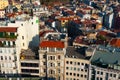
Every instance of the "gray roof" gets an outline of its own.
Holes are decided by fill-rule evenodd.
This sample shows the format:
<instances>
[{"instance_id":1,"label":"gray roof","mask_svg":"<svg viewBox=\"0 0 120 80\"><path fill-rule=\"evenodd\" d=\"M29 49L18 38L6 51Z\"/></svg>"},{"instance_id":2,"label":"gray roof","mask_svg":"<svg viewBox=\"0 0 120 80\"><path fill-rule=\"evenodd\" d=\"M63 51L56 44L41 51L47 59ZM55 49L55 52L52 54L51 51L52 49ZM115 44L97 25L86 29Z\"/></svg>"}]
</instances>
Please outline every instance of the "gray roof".
<instances>
[{"instance_id":1,"label":"gray roof","mask_svg":"<svg viewBox=\"0 0 120 80\"><path fill-rule=\"evenodd\" d=\"M76 51L76 49L72 46L68 46L66 50L66 55L65 55L67 59L67 57L70 58L74 58L85 59L89 59L87 58L86 58L84 54L83 54L78 51Z\"/></svg>"},{"instance_id":2,"label":"gray roof","mask_svg":"<svg viewBox=\"0 0 120 80\"><path fill-rule=\"evenodd\" d=\"M105 64L109 64L120 65L120 52L118 48L111 47L99 46L96 50L92 58L91 57L91 62L96 63L94 62L99 62Z\"/></svg>"}]
</instances>

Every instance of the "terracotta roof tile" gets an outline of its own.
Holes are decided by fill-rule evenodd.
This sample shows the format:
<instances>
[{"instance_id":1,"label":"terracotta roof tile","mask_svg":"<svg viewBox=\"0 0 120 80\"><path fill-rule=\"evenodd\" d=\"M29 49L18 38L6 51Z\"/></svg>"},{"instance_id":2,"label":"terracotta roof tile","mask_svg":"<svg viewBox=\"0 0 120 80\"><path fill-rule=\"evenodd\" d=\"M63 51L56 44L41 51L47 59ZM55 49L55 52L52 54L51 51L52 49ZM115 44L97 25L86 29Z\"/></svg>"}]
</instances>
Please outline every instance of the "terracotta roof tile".
<instances>
[{"instance_id":1,"label":"terracotta roof tile","mask_svg":"<svg viewBox=\"0 0 120 80\"><path fill-rule=\"evenodd\" d=\"M113 39L110 41L110 45L117 47L120 47L120 39Z\"/></svg>"},{"instance_id":2,"label":"terracotta roof tile","mask_svg":"<svg viewBox=\"0 0 120 80\"><path fill-rule=\"evenodd\" d=\"M64 42L58 41L43 41L40 43L40 47L44 47L55 48L64 48L65 47Z\"/></svg>"},{"instance_id":3,"label":"terracotta roof tile","mask_svg":"<svg viewBox=\"0 0 120 80\"><path fill-rule=\"evenodd\" d=\"M0 32L17 32L17 27L0 27Z\"/></svg>"}]
</instances>

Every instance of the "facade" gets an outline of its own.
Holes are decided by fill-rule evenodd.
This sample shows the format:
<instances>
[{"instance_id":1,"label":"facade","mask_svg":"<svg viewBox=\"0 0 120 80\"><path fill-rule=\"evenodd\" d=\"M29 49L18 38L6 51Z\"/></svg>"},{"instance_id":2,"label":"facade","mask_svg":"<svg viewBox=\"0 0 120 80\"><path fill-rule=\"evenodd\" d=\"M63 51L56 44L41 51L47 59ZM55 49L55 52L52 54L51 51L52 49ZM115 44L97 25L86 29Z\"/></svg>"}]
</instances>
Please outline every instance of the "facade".
<instances>
[{"instance_id":1,"label":"facade","mask_svg":"<svg viewBox=\"0 0 120 80\"><path fill-rule=\"evenodd\" d=\"M33 49L28 49L26 50L21 51L20 58L20 74L25 77L28 76L28 77L33 76L37 76L38 78L39 74L39 58L35 55L39 53L37 52Z\"/></svg>"},{"instance_id":2,"label":"facade","mask_svg":"<svg viewBox=\"0 0 120 80\"><path fill-rule=\"evenodd\" d=\"M28 47L29 47L33 48L30 46L37 47L39 43L38 29L39 31L38 26L38 19L36 18L32 18L34 19L30 19L29 21L17 21L14 23L9 23L8 26L4 26L6 27L2 26L0 27L0 31L1 39L0 37L1 45L1 49L0 47L1 53L1 64L0 62L1 66L1 73L10 74L16 74L20 73L20 54L22 49L28 49ZM10 27L11 26L13 27ZM34 41L36 42L33 42Z\"/></svg>"},{"instance_id":3,"label":"facade","mask_svg":"<svg viewBox=\"0 0 120 80\"><path fill-rule=\"evenodd\" d=\"M39 57L40 59L40 76L45 78L45 76L48 80L52 78L53 79L60 80L64 80L64 58L65 58L64 56L66 51L64 43L60 41L44 41L40 43Z\"/></svg>"},{"instance_id":4,"label":"facade","mask_svg":"<svg viewBox=\"0 0 120 80\"><path fill-rule=\"evenodd\" d=\"M91 74L89 75L93 75L90 77L92 78L88 80L120 80L120 71L119 70L109 69L99 67L95 66L92 65L90 69L91 70Z\"/></svg>"},{"instance_id":5,"label":"facade","mask_svg":"<svg viewBox=\"0 0 120 80\"><path fill-rule=\"evenodd\" d=\"M4 9L1 9L0 12L0 18L5 18L5 13Z\"/></svg>"},{"instance_id":6,"label":"facade","mask_svg":"<svg viewBox=\"0 0 120 80\"><path fill-rule=\"evenodd\" d=\"M64 75L65 79L63 80L88 80L89 75L88 77L89 68L88 70L89 63L89 60L85 59L85 56L84 56L79 53L74 51L76 49L72 46L69 46L67 49L65 60L65 68L64 66L65 70L65 74Z\"/></svg>"},{"instance_id":7,"label":"facade","mask_svg":"<svg viewBox=\"0 0 120 80\"><path fill-rule=\"evenodd\" d=\"M17 54L18 47L16 47L17 42L18 44L17 40L18 42L17 29L19 28L15 27L0 27L0 45L1 43L0 50L0 58L1 56L0 61L0 65L1 63L0 67L1 73L6 74L14 74L18 73L17 69L17 65L16 60L17 62L17 57L16 52Z\"/></svg>"}]
</instances>

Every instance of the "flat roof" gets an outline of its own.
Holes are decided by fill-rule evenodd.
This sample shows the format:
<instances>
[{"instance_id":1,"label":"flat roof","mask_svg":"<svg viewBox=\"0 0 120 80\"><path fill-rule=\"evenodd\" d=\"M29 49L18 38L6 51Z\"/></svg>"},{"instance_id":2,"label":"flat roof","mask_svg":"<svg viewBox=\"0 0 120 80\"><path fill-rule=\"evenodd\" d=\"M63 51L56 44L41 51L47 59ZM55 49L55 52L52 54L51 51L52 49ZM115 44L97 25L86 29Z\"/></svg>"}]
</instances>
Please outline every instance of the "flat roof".
<instances>
[{"instance_id":1,"label":"flat roof","mask_svg":"<svg viewBox=\"0 0 120 80\"><path fill-rule=\"evenodd\" d=\"M66 57L70 58L83 59L90 59L83 54L76 50L77 49L72 46L68 46L66 50L66 56L65 54L66 58L68 58Z\"/></svg>"}]
</instances>

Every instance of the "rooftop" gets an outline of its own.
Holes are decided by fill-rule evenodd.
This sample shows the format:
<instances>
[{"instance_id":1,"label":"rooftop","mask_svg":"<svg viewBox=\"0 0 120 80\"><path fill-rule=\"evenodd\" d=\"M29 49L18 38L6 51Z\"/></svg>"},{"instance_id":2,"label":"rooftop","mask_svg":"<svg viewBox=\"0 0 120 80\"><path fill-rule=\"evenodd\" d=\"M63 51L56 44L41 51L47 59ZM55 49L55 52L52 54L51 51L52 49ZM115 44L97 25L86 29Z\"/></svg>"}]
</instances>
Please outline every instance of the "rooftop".
<instances>
[{"instance_id":1,"label":"rooftop","mask_svg":"<svg viewBox=\"0 0 120 80\"><path fill-rule=\"evenodd\" d=\"M76 50L77 49L72 46L68 46L66 50L66 57L71 58L86 59L90 59L88 58L82 53Z\"/></svg>"},{"instance_id":2,"label":"rooftop","mask_svg":"<svg viewBox=\"0 0 120 80\"><path fill-rule=\"evenodd\" d=\"M111 40L110 43L111 46L118 47L120 48L120 38L115 38Z\"/></svg>"},{"instance_id":3,"label":"rooftop","mask_svg":"<svg viewBox=\"0 0 120 80\"><path fill-rule=\"evenodd\" d=\"M22 60L26 59L24 60L29 60L30 59L31 60L38 59L36 55L38 50L30 49L26 49L28 50L22 50L20 56L21 61Z\"/></svg>"},{"instance_id":4,"label":"rooftop","mask_svg":"<svg viewBox=\"0 0 120 80\"><path fill-rule=\"evenodd\" d=\"M109 46L106 47L106 46L99 45L94 54L91 60L91 62L95 63L98 62L105 64L111 64L116 65L120 65L120 49L118 48L113 47Z\"/></svg>"},{"instance_id":5,"label":"rooftop","mask_svg":"<svg viewBox=\"0 0 120 80\"><path fill-rule=\"evenodd\" d=\"M17 27L0 27L0 32L17 32Z\"/></svg>"},{"instance_id":6,"label":"rooftop","mask_svg":"<svg viewBox=\"0 0 120 80\"><path fill-rule=\"evenodd\" d=\"M50 40L52 41L43 41L40 43L40 47L44 47L55 48L64 48L65 47L64 42L60 41L56 41Z\"/></svg>"}]
</instances>

